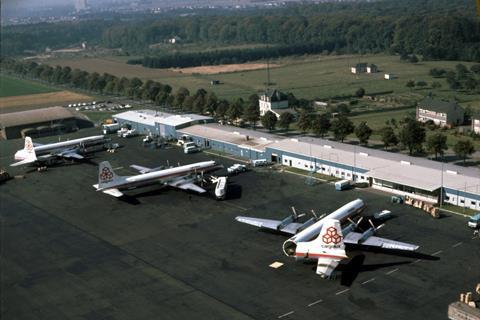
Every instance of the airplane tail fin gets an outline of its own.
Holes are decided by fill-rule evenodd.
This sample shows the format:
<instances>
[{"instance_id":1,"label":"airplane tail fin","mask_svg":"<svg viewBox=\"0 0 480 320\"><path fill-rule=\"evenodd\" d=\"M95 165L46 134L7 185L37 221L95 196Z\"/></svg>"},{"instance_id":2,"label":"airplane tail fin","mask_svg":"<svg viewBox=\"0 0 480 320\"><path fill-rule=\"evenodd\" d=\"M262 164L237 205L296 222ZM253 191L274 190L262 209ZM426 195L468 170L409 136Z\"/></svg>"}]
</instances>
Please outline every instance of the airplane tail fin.
<instances>
[{"instance_id":1,"label":"airplane tail fin","mask_svg":"<svg viewBox=\"0 0 480 320\"><path fill-rule=\"evenodd\" d=\"M15 155L15 159L17 160L21 160L21 161L11 164L11 166L17 166L30 163L37 161L37 157L34 148L33 142L31 138L27 136L28 137L25 137L24 149L23 150L19 150Z\"/></svg>"},{"instance_id":2,"label":"airplane tail fin","mask_svg":"<svg viewBox=\"0 0 480 320\"><path fill-rule=\"evenodd\" d=\"M104 161L99 164L98 182L98 189L106 188L114 186L121 180L121 176L119 176L116 174L108 161Z\"/></svg>"}]
</instances>

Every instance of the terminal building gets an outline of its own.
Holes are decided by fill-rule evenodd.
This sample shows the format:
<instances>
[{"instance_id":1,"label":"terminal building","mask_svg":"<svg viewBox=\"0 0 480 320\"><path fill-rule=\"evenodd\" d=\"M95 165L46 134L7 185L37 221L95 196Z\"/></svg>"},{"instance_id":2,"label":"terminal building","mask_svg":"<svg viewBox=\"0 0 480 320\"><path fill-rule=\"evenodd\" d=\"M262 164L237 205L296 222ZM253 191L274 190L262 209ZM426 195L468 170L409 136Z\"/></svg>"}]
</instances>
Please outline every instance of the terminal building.
<instances>
[{"instance_id":1,"label":"terminal building","mask_svg":"<svg viewBox=\"0 0 480 320\"><path fill-rule=\"evenodd\" d=\"M286 166L336 177L366 183L373 188L397 195L407 196L437 205L440 201L457 206L480 210L480 174L476 168L463 167L405 155L336 142L319 138L301 137L293 139L253 130L221 125L213 122L213 118L196 115L183 115L159 114L152 111L129 111L114 117L118 122L127 123L141 132L146 133L153 132L166 138L175 139L187 134L200 146L248 160L263 159Z\"/></svg>"},{"instance_id":2,"label":"terminal building","mask_svg":"<svg viewBox=\"0 0 480 320\"><path fill-rule=\"evenodd\" d=\"M177 135L176 130L184 128L192 125L209 123L215 121L211 117L194 114L173 114L151 110L134 110L128 111L113 116L113 120L121 124L128 124L140 134L159 136L169 139L176 139Z\"/></svg>"}]
</instances>

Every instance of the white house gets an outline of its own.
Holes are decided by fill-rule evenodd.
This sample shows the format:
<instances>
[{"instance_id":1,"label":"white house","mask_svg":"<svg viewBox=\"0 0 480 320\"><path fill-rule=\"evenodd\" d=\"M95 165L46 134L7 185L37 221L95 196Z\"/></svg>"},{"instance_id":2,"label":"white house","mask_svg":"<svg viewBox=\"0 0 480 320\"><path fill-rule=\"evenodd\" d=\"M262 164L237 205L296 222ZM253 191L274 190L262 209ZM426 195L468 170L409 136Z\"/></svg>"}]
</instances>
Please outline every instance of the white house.
<instances>
[{"instance_id":1,"label":"white house","mask_svg":"<svg viewBox=\"0 0 480 320\"><path fill-rule=\"evenodd\" d=\"M265 93L261 95L259 101L260 115L263 116L266 112L270 111L276 114L278 119L283 111L288 110L288 100L286 95L277 90L272 90L268 89Z\"/></svg>"}]
</instances>

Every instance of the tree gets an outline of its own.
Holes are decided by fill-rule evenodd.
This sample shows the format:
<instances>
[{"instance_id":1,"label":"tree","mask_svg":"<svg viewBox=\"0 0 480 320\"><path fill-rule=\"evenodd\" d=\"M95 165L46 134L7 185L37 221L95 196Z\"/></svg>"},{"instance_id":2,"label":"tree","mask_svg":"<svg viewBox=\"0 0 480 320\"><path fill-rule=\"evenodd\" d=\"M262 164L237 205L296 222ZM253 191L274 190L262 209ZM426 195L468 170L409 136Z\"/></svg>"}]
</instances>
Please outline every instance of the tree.
<instances>
[{"instance_id":1,"label":"tree","mask_svg":"<svg viewBox=\"0 0 480 320\"><path fill-rule=\"evenodd\" d=\"M480 64L475 64L470 67L470 71L477 74L480 74Z\"/></svg>"},{"instance_id":2,"label":"tree","mask_svg":"<svg viewBox=\"0 0 480 320\"><path fill-rule=\"evenodd\" d=\"M350 134L354 132L354 126L350 119L349 120L346 116L340 115L332 121L331 128L332 131L334 135L335 139L340 140L342 143L346 137Z\"/></svg>"},{"instance_id":3,"label":"tree","mask_svg":"<svg viewBox=\"0 0 480 320\"><path fill-rule=\"evenodd\" d=\"M342 103L337 106L337 112L340 114L347 114L351 112L350 108L346 104Z\"/></svg>"},{"instance_id":4,"label":"tree","mask_svg":"<svg viewBox=\"0 0 480 320\"><path fill-rule=\"evenodd\" d=\"M419 60L417 56L415 55L411 55L409 58L409 62L414 63L418 63Z\"/></svg>"},{"instance_id":5,"label":"tree","mask_svg":"<svg viewBox=\"0 0 480 320\"><path fill-rule=\"evenodd\" d=\"M279 127L287 131L289 130L290 124L294 122L295 118L293 114L289 112L285 112L280 115L278 123Z\"/></svg>"},{"instance_id":6,"label":"tree","mask_svg":"<svg viewBox=\"0 0 480 320\"><path fill-rule=\"evenodd\" d=\"M356 96L360 98L364 96L365 94L365 89L360 87L360 88L357 89L355 93Z\"/></svg>"},{"instance_id":7,"label":"tree","mask_svg":"<svg viewBox=\"0 0 480 320\"><path fill-rule=\"evenodd\" d=\"M432 135L427 138L426 146L427 150L429 153L433 153L435 156L436 160L439 153L442 157L444 153L445 152L443 151L448 149L447 142L447 137L441 133L437 133L433 135Z\"/></svg>"},{"instance_id":8,"label":"tree","mask_svg":"<svg viewBox=\"0 0 480 320\"><path fill-rule=\"evenodd\" d=\"M475 152L474 144L470 141L472 140L465 139L461 139L463 140L458 140L453 149L456 155L461 158L463 159L463 163L464 165L467 157Z\"/></svg>"},{"instance_id":9,"label":"tree","mask_svg":"<svg viewBox=\"0 0 480 320\"><path fill-rule=\"evenodd\" d=\"M408 80L406 84L406 87L410 88L414 88L415 86L415 82L412 80Z\"/></svg>"},{"instance_id":10,"label":"tree","mask_svg":"<svg viewBox=\"0 0 480 320\"><path fill-rule=\"evenodd\" d=\"M242 99L238 99L232 104L231 104L227 111L227 116L230 121L235 123L238 125L237 120L242 116L243 112L243 101Z\"/></svg>"},{"instance_id":11,"label":"tree","mask_svg":"<svg viewBox=\"0 0 480 320\"><path fill-rule=\"evenodd\" d=\"M398 144L398 139L392 127L387 126L387 127L382 128L380 131L381 135L381 139L384 145L385 149L386 149L390 146L394 146Z\"/></svg>"},{"instance_id":12,"label":"tree","mask_svg":"<svg viewBox=\"0 0 480 320\"><path fill-rule=\"evenodd\" d=\"M354 129L355 134L359 140L361 144L368 144L368 141L373 131L372 130L367 124L365 121L363 121Z\"/></svg>"},{"instance_id":13,"label":"tree","mask_svg":"<svg viewBox=\"0 0 480 320\"><path fill-rule=\"evenodd\" d=\"M267 111L264 116L261 117L261 122L264 127L270 131L274 130L277 122L277 118L275 114L273 112L269 111Z\"/></svg>"},{"instance_id":14,"label":"tree","mask_svg":"<svg viewBox=\"0 0 480 320\"><path fill-rule=\"evenodd\" d=\"M423 87L427 86L427 83L424 81L417 81L416 86L419 87Z\"/></svg>"},{"instance_id":15,"label":"tree","mask_svg":"<svg viewBox=\"0 0 480 320\"><path fill-rule=\"evenodd\" d=\"M438 89L442 87L441 83L437 81L433 81L431 85L432 88L434 89Z\"/></svg>"},{"instance_id":16,"label":"tree","mask_svg":"<svg viewBox=\"0 0 480 320\"><path fill-rule=\"evenodd\" d=\"M308 130L311 126L311 117L306 111L302 110L299 115L298 122L297 120L297 125L300 131L304 132Z\"/></svg>"},{"instance_id":17,"label":"tree","mask_svg":"<svg viewBox=\"0 0 480 320\"><path fill-rule=\"evenodd\" d=\"M260 119L260 110L258 104L258 100L257 103L251 103L254 101L250 101L250 103L245 109L244 115L243 116L244 120L248 121L255 130L256 124Z\"/></svg>"},{"instance_id":18,"label":"tree","mask_svg":"<svg viewBox=\"0 0 480 320\"><path fill-rule=\"evenodd\" d=\"M214 92L209 92L206 96L205 108L204 108L206 113L213 115L216 110L218 105L218 101L217 97Z\"/></svg>"},{"instance_id":19,"label":"tree","mask_svg":"<svg viewBox=\"0 0 480 320\"><path fill-rule=\"evenodd\" d=\"M218 104L216 109L215 111L215 115L219 118L223 120L225 118L227 111L229 108L229 102L226 100L221 100Z\"/></svg>"},{"instance_id":20,"label":"tree","mask_svg":"<svg viewBox=\"0 0 480 320\"><path fill-rule=\"evenodd\" d=\"M422 150L422 146L426 136L425 129L415 120L410 119L406 121L399 134L399 139L402 144L409 150L409 154L412 155L415 150L417 152Z\"/></svg>"},{"instance_id":21,"label":"tree","mask_svg":"<svg viewBox=\"0 0 480 320\"><path fill-rule=\"evenodd\" d=\"M316 135L320 135L322 138L327 133L331 126L330 117L328 114L325 113L320 115L315 117L315 118L312 122L312 127L313 131Z\"/></svg>"}]
</instances>

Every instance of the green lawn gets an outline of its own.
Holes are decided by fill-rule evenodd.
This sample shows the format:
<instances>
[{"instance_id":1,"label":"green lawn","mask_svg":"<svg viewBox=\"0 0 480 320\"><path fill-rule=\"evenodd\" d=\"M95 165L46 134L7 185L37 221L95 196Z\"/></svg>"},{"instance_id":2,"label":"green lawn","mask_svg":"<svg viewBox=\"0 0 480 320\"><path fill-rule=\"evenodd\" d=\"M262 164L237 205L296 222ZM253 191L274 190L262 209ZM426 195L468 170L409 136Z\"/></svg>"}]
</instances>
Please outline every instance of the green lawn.
<instances>
[{"instance_id":1,"label":"green lawn","mask_svg":"<svg viewBox=\"0 0 480 320\"><path fill-rule=\"evenodd\" d=\"M272 62L282 66L270 69L271 82L275 83L274 87L284 91L291 91L298 97L310 99L327 99L334 96L351 95L360 87L364 87L367 93L392 91L396 94L406 94L425 95L431 92L440 97L452 99L454 96L464 103L480 107L480 95L471 95L459 92L450 92L444 78L435 79L428 75L430 69L435 67L454 70L459 61L431 61L414 64L400 61L399 57L387 55L341 56L326 56L316 55L314 56L287 58ZM266 70L258 70L210 75L191 75L185 74L171 75L156 79L161 82L170 84L175 88L182 86L194 91L201 87L215 92L218 96L226 98L245 97L253 93L261 92L265 88L266 76ZM380 72L373 74L363 74L355 75L350 72L350 66L361 61L378 65ZM409 89L405 85L408 80L421 81L426 81L429 85L423 89ZM398 77L393 80L384 80L384 73L393 73ZM437 81L441 83L442 87L438 89L430 89L431 81ZM222 84L215 86L209 86L212 79L220 80ZM469 68L473 63L461 62Z\"/></svg>"},{"instance_id":2,"label":"green lawn","mask_svg":"<svg viewBox=\"0 0 480 320\"><path fill-rule=\"evenodd\" d=\"M58 90L35 82L16 78L0 74L0 97L5 97L26 95L42 93L53 92Z\"/></svg>"}]
</instances>

